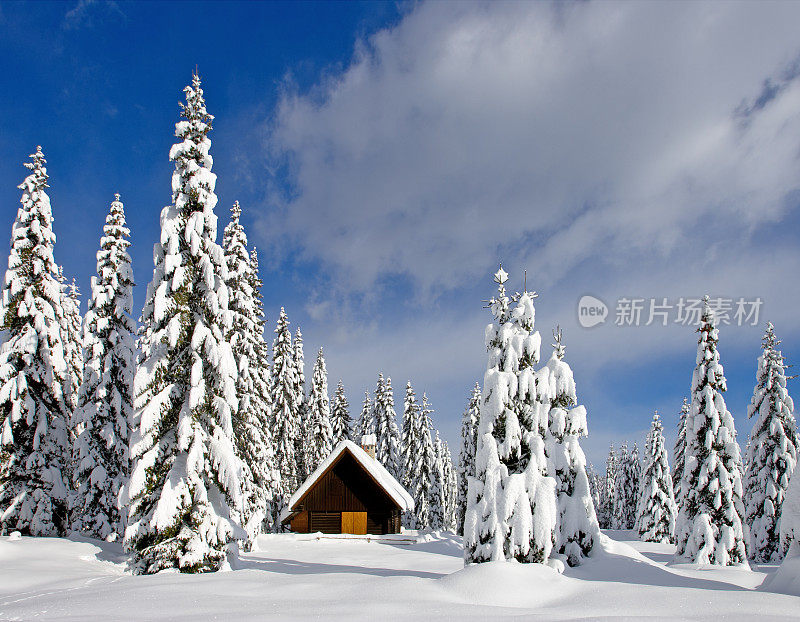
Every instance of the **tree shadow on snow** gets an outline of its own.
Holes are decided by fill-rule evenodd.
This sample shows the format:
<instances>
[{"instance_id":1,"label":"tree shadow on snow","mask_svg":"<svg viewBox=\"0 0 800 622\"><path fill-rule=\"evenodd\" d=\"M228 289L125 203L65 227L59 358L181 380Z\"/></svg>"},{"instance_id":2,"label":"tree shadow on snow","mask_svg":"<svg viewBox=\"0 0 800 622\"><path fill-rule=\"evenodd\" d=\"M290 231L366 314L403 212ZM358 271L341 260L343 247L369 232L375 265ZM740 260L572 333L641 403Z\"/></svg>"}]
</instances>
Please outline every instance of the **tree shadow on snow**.
<instances>
[{"instance_id":1,"label":"tree shadow on snow","mask_svg":"<svg viewBox=\"0 0 800 622\"><path fill-rule=\"evenodd\" d=\"M417 570L409 570L385 568L376 568L361 566L328 564L316 562L303 562L291 559L269 558L260 558L256 559L240 559L237 570L256 570L288 574L308 575L319 574L331 574L340 573L361 574L390 577L403 576L436 579L443 577L445 573L428 572Z\"/></svg>"},{"instance_id":2,"label":"tree shadow on snow","mask_svg":"<svg viewBox=\"0 0 800 622\"><path fill-rule=\"evenodd\" d=\"M633 558L627 555L621 555L606 551L602 551L579 567L565 569L565 576L586 580L682 588L690 588L729 591L750 591L743 587L723 581L685 576L671 571L664 567ZM655 557L661 557L672 558L669 554L652 553L646 555L656 561Z\"/></svg>"}]
</instances>

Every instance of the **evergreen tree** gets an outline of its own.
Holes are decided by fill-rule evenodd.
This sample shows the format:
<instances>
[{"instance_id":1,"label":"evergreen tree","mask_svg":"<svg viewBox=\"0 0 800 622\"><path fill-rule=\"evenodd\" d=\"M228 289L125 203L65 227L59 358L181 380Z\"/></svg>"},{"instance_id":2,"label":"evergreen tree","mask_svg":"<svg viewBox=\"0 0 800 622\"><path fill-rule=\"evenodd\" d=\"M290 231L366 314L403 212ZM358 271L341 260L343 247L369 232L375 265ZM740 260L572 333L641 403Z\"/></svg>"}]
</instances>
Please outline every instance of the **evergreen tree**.
<instances>
[{"instance_id":1,"label":"evergreen tree","mask_svg":"<svg viewBox=\"0 0 800 622\"><path fill-rule=\"evenodd\" d=\"M554 479L544 475L546 467L543 433L549 408L548 396L549 384L545 378L539 379L533 369L539 358L540 336L534 331L534 294L526 291L510 300L505 291L506 274L501 267L495 275L499 294L488 302L494 319L484 332L489 356L484 379L475 464L476 474L468 483L468 505L464 528L465 558L466 564L514 558L522 562L548 562L554 543L557 514Z\"/></svg>"},{"instance_id":2,"label":"evergreen tree","mask_svg":"<svg viewBox=\"0 0 800 622\"><path fill-rule=\"evenodd\" d=\"M456 528L457 494L457 480L456 471L453 464L452 455L447 442L442 440L442 458L444 481L445 498L444 509L444 519L443 526L444 530L451 532L455 532Z\"/></svg>"},{"instance_id":3,"label":"evergreen tree","mask_svg":"<svg viewBox=\"0 0 800 622\"><path fill-rule=\"evenodd\" d=\"M630 495L631 485L627 478L630 472L629 468L630 456L628 450L627 442L623 442L618 453L616 455L616 471L614 475L614 483L612 507L611 528L616 529L627 529L632 528L632 524L629 526L627 519L629 512L628 506L630 499Z\"/></svg>"},{"instance_id":4,"label":"evergreen tree","mask_svg":"<svg viewBox=\"0 0 800 622\"><path fill-rule=\"evenodd\" d=\"M349 411L349 404L347 400L343 385L341 380L339 380L334 396L332 406L331 417L333 433L333 446L335 447L341 442L345 440L350 440L352 423ZM360 443L360 438L355 440Z\"/></svg>"},{"instance_id":5,"label":"evergreen tree","mask_svg":"<svg viewBox=\"0 0 800 622\"><path fill-rule=\"evenodd\" d=\"M602 529L610 529L614 528L614 499L615 483L618 465L617 454L612 443L610 446L606 462L606 469L601 483L600 492L601 503L598 515L598 521Z\"/></svg>"},{"instance_id":6,"label":"evergreen tree","mask_svg":"<svg viewBox=\"0 0 800 622\"><path fill-rule=\"evenodd\" d=\"M213 117L206 110L199 76L193 75L192 85L185 88L187 104L181 106L184 120L176 124L176 135L180 140L169 152L174 163L172 204L162 210L160 240L155 246L153 279L148 289L141 319L145 328L141 345L141 363L136 374L136 414L130 446L134 462L130 483L130 503L125 545L131 552L134 572L150 574L172 567L184 572L213 571L223 566L231 543L246 536L239 523L242 503L241 464L233 444L233 419L237 412L235 359L225 336L231 327L227 273L223 251L216 241L217 229L215 185L208 134Z\"/></svg>"},{"instance_id":7,"label":"evergreen tree","mask_svg":"<svg viewBox=\"0 0 800 622\"><path fill-rule=\"evenodd\" d=\"M73 528L98 539L117 540L124 536L126 512L121 495L130 473L129 437L133 416L133 381L135 370L135 344L136 324L131 316L133 279L131 259L128 252L130 232L126 224L123 205L116 194L105 223L97 257L97 276L91 278L91 293L83 329L84 356L83 375L75 418L80 433L75 444L75 496L73 508Z\"/></svg>"},{"instance_id":8,"label":"evergreen tree","mask_svg":"<svg viewBox=\"0 0 800 622\"><path fill-rule=\"evenodd\" d=\"M468 490L468 478L475 476L475 456L477 445L477 434L480 411L481 395L480 384L476 383L462 418L461 437L461 448L459 454L457 503L456 518L456 530L459 535L463 535L464 523L466 513Z\"/></svg>"},{"instance_id":9,"label":"evergreen tree","mask_svg":"<svg viewBox=\"0 0 800 622\"><path fill-rule=\"evenodd\" d=\"M387 377L385 381L381 373L377 385L374 412L376 443L376 459L399 481L402 477L400 459L400 433L397 425L391 379Z\"/></svg>"},{"instance_id":10,"label":"evergreen tree","mask_svg":"<svg viewBox=\"0 0 800 622\"><path fill-rule=\"evenodd\" d=\"M676 527L677 556L695 563L723 565L746 564L746 536L743 525L742 480L740 453L733 418L726 407L723 395L727 387L717 348L718 336L715 317L709 306L706 295L700 325L696 364L692 380L691 405L686 421L685 467L681 487L681 501Z\"/></svg>"},{"instance_id":11,"label":"evergreen tree","mask_svg":"<svg viewBox=\"0 0 800 622\"><path fill-rule=\"evenodd\" d=\"M773 325L769 322L762 342L763 352L758 361L757 381L748 411L748 418L755 418L747 453L747 468L744 498L746 523L750 529L749 556L757 562L779 561L783 554L780 545L780 534L779 529L783 504L789 482L797 463L799 446L796 421L793 412L793 402L787 391L783 357L777 347L781 342L775 337Z\"/></svg>"},{"instance_id":12,"label":"evergreen tree","mask_svg":"<svg viewBox=\"0 0 800 622\"><path fill-rule=\"evenodd\" d=\"M259 414L258 419L263 437L266 454L257 459L259 463L257 467L252 467L256 480L261 482L265 489L262 493L266 501L264 522L262 526L264 530L277 531L280 527L279 517L280 501L285 495L285 488L276 460L271 426L273 421L270 387L271 381L269 362L269 347L264 337L265 319L261 289L263 285L259 275L259 267L257 250L255 246L250 254L250 267L248 274L253 300L255 330L257 334L255 346L255 359L248 364L253 384L253 390L250 400L252 410Z\"/></svg>"},{"instance_id":13,"label":"evergreen tree","mask_svg":"<svg viewBox=\"0 0 800 622\"><path fill-rule=\"evenodd\" d=\"M690 410L690 406L688 400L684 398L679 417L678 426L678 434L674 448L674 460L675 458L674 470L672 474L674 494L676 505L680 507L682 498L681 485L685 464L686 426L686 419Z\"/></svg>"},{"instance_id":14,"label":"evergreen tree","mask_svg":"<svg viewBox=\"0 0 800 622\"><path fill-rule=\"evenodd\" d=\"M53 251L56 238L52 228L53 217L49 198L46 192L48 178L42 149L38 146L31 162L24 164L31 172L19 187L22 191L21 203L12 230L10 253L0 303L2 322L0 359L0 533L18 530L26 535L41 536L64 535L67 529L68 495L67 465L70 460L68 421L69 412L62 389L69 380L62 336L66 328L62 291Z\"/></svg>"},{"instance_id":15,"label":"evergreen tree","mask_svg":"<svg viewBox=\"0 0 800 622\"><path fill-rule=\"evenodd\" d=\"M307 411L311 426L310 434L307 444L308 449L307 456L307 464L309 472L313 472L330 454L334 446L334 433L331 421L330 405L328 393L327 372L322 348L320 348L313 369L312 382Z\"/></svg>"},{"instance_id":16,"label":"evergreen tree","mask_svg":"<svg viewBox=\"0 0 800 622\"><path fill-rule=\"evenodd\" d=\"M598 525L602 527L601 518L601 513L604 500L602 496L603 490L603 478L594 469L593 465L589 463L586 468L587 478L588 478L590 494L595 508L598 520Z\"/></svg>"},{"instance_id":17,"label":"evergreen tree","mask_svg":"<svg viewBox=\"0 0 800 622\"><path fill-rule=\"evenodd\" d=\"M431 426L429 414L421 409L410 381L407 383L404 404L403 427L401 442L402 484L415 501L415 510L404 517L406 527L413 529L422 529L431 526L430 504L435 475L436 461L435 450L431 435Z\"/></svg>"},{"instance_id":18,"label":"evergreen tree","mask_svg":"<svg viewBox=\"0 0 800 622\"><path fill-rule=\"evenodd\" d=\"M360 444L362 437L368 435L375 434L376 426L374 416L374 406L372 400L368 391L365 391L364 400L362 406L362 410L354 431L355 436L354 441L358 444Z\"/></svg>"},{"instance_id":19,"label":"evergreen tree","mask_svg":"<svg viewBox=\"0 0 800 622\"><path fill-rule=\"evenodd\" d=\"M578 439L588 434L586 408L577 404L575 384L571 368L563 359L565 353L560 327L554 334L555 340L553 353L547 364L551 386L551 407L548 419L549 425L545 451L547 456L548 472L556 481L558 517L556 535L556 546L558 553L565 556L569 566L579 565L584 558L590 555L595 545L599 542L600 532L586 471L586 459Z\"/></svg>"},{"instance_id":20,"label":"evergreen tree","mask_svg":"<svg viewBox=\"0 0 800 622\"><path fill-rule=\"evenodd\" d=\"M636 527L640 540L651 542L673 542L677 509L674 499L673 487L661 421L656 411L653 418L645 449L645 462L637 510Z\"/></svg>"},{"instance_id":21,"label":"evergreen tree","mask_svg":"<svg viewBox=\"0 0 800 622\"><path fill-rule=\"evenodd\" d=\"M256 294L257 276L252 273L253 267L247 248L247 238L244 228L240 222L241 208L237 200L231 208L231 220L223 232L223 247L227 269L226 283L229 291L229 309L232 320L228 335L237 369L236 393L239 405L238 413L233 420L234 441L237 452L243 462L243 522L248 535L248 546L266 526L271 526L278 484L273 468L274 458L270 435L268 402L260 398L266 390L262 370L263 326L259 302Z\"/></svg>"},{"instance_id":22,"label":"evergreen tree","mask_svg":"<svg viewBox=\"0 0 800 622\"><path fill-rule=\"evenodd\" d=\"M311 435L312 424L309 417L307 400L305 392L305 377L304 348L302 334L299 326L296 331L293 346L293 363L296 369L295 378L295 393L297 397L297 404L298 412L297 416L298 430L295 439L295 458L297 462L298 484L302 483L310 474L307 441Z\"/></svg>"},{"instance_id":23,"label":"evergreen tree","mask_svg":"<svg viewBox=\"0 0 800 622\"><path fill-rule=\"evenodd\" d=\"M78 406L79 396L79 389L83 379L84 354L83 349L82 326L83 321L80 311L80 293L74 278L69 285L64 277L62 269L59 265L59 279L62 285L62 305L65 317L64 330L62 336L68 371L67 377L68 381L64 389L65 400L70 416L69 425L72 445L81 431L83 424L75 419L75 412Z\"/></svg>"},{"instance_id":24,"label":"evergreen tree","mask_svg":"<svg viewBox=\"0 0 800 622\"><path fill-rule=\"evenodd\" d=\"M272 407L272 426L274 443L275 463L279 469L282 483L282 498L278 500L281 509L301 483L298 471L298 462L296 456L296 440L300 434L299 410L300 399L297 393L298 386L297 369L294 363L289 323L285 310L281 308L275 331L276 336L273 345L273 357L271 381L269 394Z\"/></svg>"},{"instance_id":25,"label":"evergreen tree","mask_svg":"<svg viewBox=\"0 0 800 622\"><path fill-rule=\"evenodd\" d=\"M433 481L429 501L430 511L429 517L430 529L437 531L443 531L446 527L447 482L446 477L445 457L443 446L437 429L433 443L435 457L433 475Z\"/></svg>"}]
</instances>

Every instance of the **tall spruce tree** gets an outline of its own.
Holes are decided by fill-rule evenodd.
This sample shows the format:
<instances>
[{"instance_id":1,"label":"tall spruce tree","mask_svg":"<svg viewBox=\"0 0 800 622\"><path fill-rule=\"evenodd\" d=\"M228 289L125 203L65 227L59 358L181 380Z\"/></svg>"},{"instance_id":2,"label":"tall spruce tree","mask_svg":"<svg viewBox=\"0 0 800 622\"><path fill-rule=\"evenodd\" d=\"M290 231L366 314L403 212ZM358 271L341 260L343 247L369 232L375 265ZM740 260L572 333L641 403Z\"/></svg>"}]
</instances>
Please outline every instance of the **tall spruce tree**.
<instances>
[{"instance_id":1,"label":"tall spruce tree","mask_svg":"<svg viewBox=\"0 0 800 622\"><path fill-rule=\"evenodd\" d=\"M65 402L64 387L68 381L68 371L63 339L66 323L59 272L53 253L56 238L52 228L53 217L49 198L46 191L48 179L42 147L38 147L25 166L31 172L19 187L22 191L21 204L12 228L11 245L0 305L2 321L2 344L0 351L0 533L18 530L26 535L41 536L64 535L68 527L68 465L70 461L69 410Z\"/></svg>"},{"instance_id":2,"label":"tall spruce tree","mask_svg":"<svg viewBox=\"0 0 800 622\"><path fill-rule=\"evenodd\" d=\"M618 464L617 453L612 442L609 448L609 452L606 461L606 468L601 485L602 487L600 492L601 504L598 513L598 521L602 529L610 529L614 528L614 500L615 482L618 469Z\"/></svg>"},{"instance_id":3,"label":"tall spruce tree","mask_svg":"<svg viewBox=\"0 0 800 622\"><path fill-rule=\"evenodd\" d=\"M633 486L629 479L631 473L630 464L630 455L628 448L627 441L624 441L616 455L616 471L614 477L614 483L612 508L611 529L628 529L633 528L633 519L629 522L628 518L635 514L635 508L630 508L630 502L635 503L636 496L632 494Z\"/></svg>"},{"instance_id":4,"label":"tall spruce tree","mask_svg":"<svg viewBox=\"0 0 800 622\"><path fill-rule=\"evenodd\" d=\"M284 309L281 308L275 331L276 336L273 343L273 353L272 370L269 395L272 406L272 417L271 428L273 432L275 463L280 472L282 484L282 498L278 500L281 509L301 483L296 454L296 441L300 434L300 399L297 393L299 382L297 378L297 369L294 363L291 336L289 329L289 321Z\"/></svg>"},{"instance_id":5,"label":"tall spruce tree","mask_svg":"<svg viewBox=\"0 0 800 622\"><path fill-rule=\"evenodd\" d=\"M363 400L361 413L355 427L354 434L355 436L354 441L360 444L363 436L374 434L376 429L375 421L374 404L368 391L365 391L364 400Z\"/></svg>"},{"instance_id":6,"label":"tall spruce tree","mask_svg":"<svg viewBox=\"0 0 800 622\"><path fill-rule=\"evenodd\" d=\"M686 421L685 467L681 487L681 501L676 527L677 557L694 563L724 565L746 564L746 534L743 526L742 479L740 453L733 419L725 404L723 394L727 387L717 347L718 331L715 318L706 295L700 324L696 363L692 381L691 406Z\"/></svg>"},{"instance_id":7,"label":"tall spruce tree","mask_svg":"<svg viewBox=\"0 0 800 622\"><path fill-rule=\"evenodd\" d=\"M377 384L374 411L376 442L376 457L390 473L398 480L402 478L400 458L400 432L397 425L393 394L391 382L391 378L384 379L381 373Z\"/></svg>"},{"instance_id":8,"label":"tall spruce tree","mask_svg":"<svg viewBox=\"0 0 800 622\"><path fill-rule=\"evenodd\" d=\"M79 289L74 278L68 285L59 265L59 276L62 283L62 302L65 318L64 331L62 336L67 364L68 380L64 390L66 404L70 414L69 426L73 445L82 428L83 424L75 419L75 412L78 406L80 386L82 382L84 361L82 328L83 320L80 310L80 294Z\"/></svg>"},{"instance_id":9,"label":"tall spruce tree","mask_svg":"<svg viewBox=\"0 0 800 622\"><path fill-rule=\"evenodd\" d=\"M494 320L485 331L485 342L489 355L484 381L478 436L474 478L469 478L468 505L464 530L465 564L514 558L522 562L548 562L554 544L557 515L555 481L546 475L543 432L550 401L540 391L549 392L549 382L539 382L533 367L539 360L540 335L533 331L535 314L533 302L535 294L526 291L510 300L505 291L506 274L501 267L495 275L499 293L488 303Z\"/></svg>"},{"instance_id":10,"label":"tall spruce tree","mask_svg":"<svg viewBox=\"0 0 800 622\"><path fill-rule=\"evenodd\" d=\"M572 370L564 360L565 349L559 327L554 333L555 340L553 352L547 364L551 386L551 407L548 418L548 432L545 451L547 456L548 474L555 479L558 515L556 537L557 552L565 557L570 566L579 565L584 558L590 555L600 539L600 530L587 476L585 455L578 439L588 435L586 407L577 404L576 390Z\"/></svg>"},{"instance_id":11,"label":"tall spruce tree","mask_svg":"<svg viewBox=\"0 0 800 622\"><path fill-rule=\"evenodd\" d=\"M207 112L199 76L194 74L191 85L184 89L187 104L181 106L184 120L176 124L176 135L180 140L169 152L174 163L172 203L161 212L161 237L154 250L155 266L142 314L145 329L141 343L141 363L136 374L136 413L131 445L134 463L130 483L130 503L126 542L134 572L147 574L174 567L182 572L214 571L226 564L226 553L232 541L246 537L239 523L242 506L241 478L242 468L233 443L233 419L237 412L236 363L226 336L232 326L224 251L216 242L217 228L215 185L208 134L213 117Z\"/></svg>"},{"instance_id":12,"label":"tall spruce tree","mask_svg":"<svg viewBox=\"0 0 800 622\"><path fill-rule=\"evenodd\" d=\"M333 445L334 447L344 440L350 440L352 423L349 411L349 407L342 381L340 378L335 392L331 408L331 418L333 434ZM360 443L360 438L355 440Z\"/></svg>"},{"instance_id":13,"label":"tall spruce tree","mask_svg":"<svg viewBox=\"0 0 800 622\"><path fill-rule=\"evenodd\" d=\"M660 419L656 411L653 418L645 449L645 460L637 508L636 528L641 541L667 543L674 541L675 522L677 514L667 452Z\"/></svg>"},{"instance_id":14,"label":"tall spruce tree","mask_svg":"<svg viewBox=\"0 0 800 622\"><path fill-rule=\"evenodd\" d=\"M796 467L800 445L798 441L797 426L793 411L793 402L787 391L784 358L777 348L780 342L775 336L773 324L768 323L762 342L763 352L759 358L755 390L748 409L748 418L755 418L746 459L747 468L744 497L746 523L750 529L750 540L748 550L751 559L757 562L779 561L784 556L780 544L780 523L783 505L790 479Z\"/></svg>"},{"instance_id":15,"label":"tall spruce tree","mask_svg":"<svg viewBox=\"0 0 800 622\"><path fill-rule=\"evenodd\" d=\"M430 499L429 498L430 513L429 517L430 528L436 531L441 531L446 529L447 498L447 485L445 459L444 448L437 429L433 442L435 459Z\"/></svg>"},{"instance_id":16,"label":"tall spruce tree","mask_svg":"<svg viewBox=\"0 0 800 622\"><path fill-rule=\"evenodd\" d=\"M330 404L328 392L327 373L324 356L322 347L320 348L314 365L311 383L311 390L308 401L307 414L310 424L310 432L307 444L308 449L306 460L309 472L313 472L330 454L334 446L334 433L331 419Z\"/></svg>"},{"instance_id":17,"label":"tall spruce tree","mask_svg":"<svg viewBox=\"0 0 800 622\"><path fill-rule=\"evenodd\" d=\"M451 451L446 440L442 440L442 457L443 473L445 496L443 529L450 532L456 532L457 491L457 480L456 471L453 464Z\"/></svg>"},{"instance_id":18,"label":"tall spruce tree","mask_svg":"<svg viewBox=\"0 0 800 622\"><path fill-rule=\"evenodd\" d=\"M131 258L128 252L130 232L126 224L123 204L116 193L105 222L97 256L97 275L91 278L91 292L83 328L84 357L83 380L80 389L75 419L80 430L74 449L75 471L74 476L73 529L100 539L115 540L123 538L127 512L121 496L130 474L129 436L133 418L133 382L135 370L135 346L136 324L131 315L133 279Z\"/></svg>"},{"instance_id":19,"label":"tall spruce tree","mask_svg":"<svg viewBox=\"0 0 800 622\"><path fill-rule=\"evenodd\" d=\"M263 363L263 320L255 287L258 283L258 276L253 274L253 265L247 249L247 237L240 219L242 211L238 201L231 207L231 219L223 234L223 247L227 269L226 283L229 291L229 309L232 321L227 333L237 368L236 393L239 405L238 412L233 421L235 447L243 463L243 521L250 546L259 533L271 526L275 512L275 497L279 490L274 465L274 454L271 441L269 403L262 397L266 391L263 370L259 368Z\"/></svg>"},{"instance_id":20,"label":"tall spruce tree","mask_svg":"<svg viewBox=\"0 0 800 622\"><path fill-rule=\"evenodd\" d=\"M402 482L404 487L414 499L415 505L413 512L408 512L404 518L405 526L412 529L421 529L430 527L430 505L435 474L436 462L435 448L432 440L429 413L423 411L416 399L416 395L410 381L406 384L406 393L404 403L403 426L401 442Z\"/></svg>"},{"instance_id":21,"label":"tall spruce tree","mask_svg":"<svg viewBox=\"0 0 800 622\"><path fill-rule=\"evenodd\" d=\"M678 425L678 433L674 448L674 464L672 476L674 496L676 505L680 507L682 498L681 487L685 465L686 427L686 420L690 409L690 405L688 399L684 398L679 416Z\"/></svg>"},{"instance_id":22,"label":"tall spruce tree","mask_svg":"<svg viewBox=\"0 0 800 622\"><path fill-rule=\"evenodd\" d=\"M300 484L307 478L311 471L308 462L309 458L307 440L310 436L312 424L309 416L305 374L304 345L300 327L297 327L293 343L293 362L296 370L295 379L296 383L295 390L298 412L297 418L298 426L298 431L295 441L295 456L299 481Z\"/></svg>"},{"instance_id":23,"label":"tall spruce tree","mask_svg":"<svg viewBox=\"0 0 800 622\"><path fill-rule=\"evenodd\" d=\"M476 382L466 408L462 417L461 436L461 444L457 474L458 488L457 493L456 530L459 535L463 535L468 493L468 479L475 476L475 456L477 445L477 432L480 413L481 393L480 385Z\"/></svg>"}]
</instances>

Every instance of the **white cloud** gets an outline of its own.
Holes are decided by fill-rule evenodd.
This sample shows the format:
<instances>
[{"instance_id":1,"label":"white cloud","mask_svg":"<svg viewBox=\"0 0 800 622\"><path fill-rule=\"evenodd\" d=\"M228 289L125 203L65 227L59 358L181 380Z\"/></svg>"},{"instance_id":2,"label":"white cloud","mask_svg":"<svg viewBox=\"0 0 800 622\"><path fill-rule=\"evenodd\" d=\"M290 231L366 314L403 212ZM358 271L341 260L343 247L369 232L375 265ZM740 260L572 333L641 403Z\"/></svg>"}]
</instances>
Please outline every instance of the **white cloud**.
<instances>
[{"instance_id":1,"label":"white cloud","mask_svg":"<svg viewBox=\"0 0 800 622\"><path fill-rule=\"evenodd\" d=\"M322 260L341 285L364 291L384 274L407 274L419 288L454 287L483 272L500 257L514 257L555 283L580 262L600 256L604 262L636 252L667 256L698 240L697 225L708 212L746 227L784 214L786 193L797 186L800 85L791 81L771 102L745 119L735 111L744 103L757 97L764 81L794 59L799 51L792 25L800 15L800 6L792 4L696 3L590 3L565 6L540 3L422 3L396 27L378 33L360 47L346 72L331 76L311 94L288 93L280 104L271 138L276 154L289 155L296 191L267 229L276 243L296 242L307 258Z\"/></svg>"},{"instance_id":2,"label":"white cloud","mask_svg":"<svg viewBox=\"0 0 800 622\"><path fill-rule=\"evenodd\" d=\"M529 280L541 293L537 322L545 342L554 323L566 326L569 359L587 392L581 397L606 405L599 380L606 366L645 362L656 367L667 357L688 353L687 379L695 357L692 329L577 329L575 306L581 294L594 293L612 303L618 296L760 296L783 336L799 333L797 291L787 286L800 270L800 249L795 241L765 239L764 229L777 223L797 229L800 146L800 87L796 27L800 14L798 3L427 3L417 4L398 24L359 44L349 68L326 76L307 94L287 88L270 126L270 167L286 161L294 184L289 195L270 197L276 209L263 217L259 230L270 244L320 268L307 309L318 336L339 335L326 351L348 387L372 386L378 368L393 374L397 392L405 378L450 389L449 417L459 415L468 390L483 365L482 328L489 316L478 309L479 298L490 294L488 277L501 259L518 281L525 266ZM414 309L381 309L374 291L396 276L411 284ZM757 349L760 329L725 330L726 347ZM631 400L646 404L648 396L638 394ZM611 411L599 413L611 427ZM644 428L653 410L642 412Z\"/></svg>"}]
</instances>

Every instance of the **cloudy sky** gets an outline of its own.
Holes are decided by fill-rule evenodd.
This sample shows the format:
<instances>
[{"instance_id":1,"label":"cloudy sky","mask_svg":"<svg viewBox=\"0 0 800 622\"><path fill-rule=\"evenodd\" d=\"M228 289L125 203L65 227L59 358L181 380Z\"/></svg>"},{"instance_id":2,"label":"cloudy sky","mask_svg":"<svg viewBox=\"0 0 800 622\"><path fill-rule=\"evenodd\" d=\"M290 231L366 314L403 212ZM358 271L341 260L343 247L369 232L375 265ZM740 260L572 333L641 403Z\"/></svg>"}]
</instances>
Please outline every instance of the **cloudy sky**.
<instances>
[{"instance_id":1,"label":"cloudy sky","mask_svg":"<svg viewBox=\"0 0 800 622\"><path fill-rule=\"evenodd\" d=\"M678 303L707 294L732 303L730 324L722 326L720 348L728 379L727 399L743 440L751 428L746 418L764 320L772 320L791 362L800 348L798 274L800 270L800 51L800 4L785 2L380 3L156 4L82 2L72 3L0 4L0 231L14 220L26 156L41 143L48 158L59 260L87 292L101 225L114 191L122 193L133 231L139 305L151 273L159 210L170 198L168 153L182 89L196 65L202 75L209 109L216 117L212 138L221 226L234 199L242 203L251 241L260 248L270 329L282 304L305 335L307 360L324 345L332 384L343 378L354 413L380 370L392 377L399 406L406 379L428 394L444 437L457 446L459 420L470 388L485 370L484 325L490 320L482 302L493 294L491 276L501 261L513 287L537 290L537 322L548 357L552 328L560 325L590 423L589 458L600 465L610 441L642 440L654 409L661 411L671 434L694 364L696 335L678 316ZM620 299L639 300L644 325L653 299L670 307L650 325L615 326ZM588 293L609 306L605 322L586 329L578 321L578 300ZM762 301L756 326L737 324L737 300Z\"/></svg>"}]
</instances>

